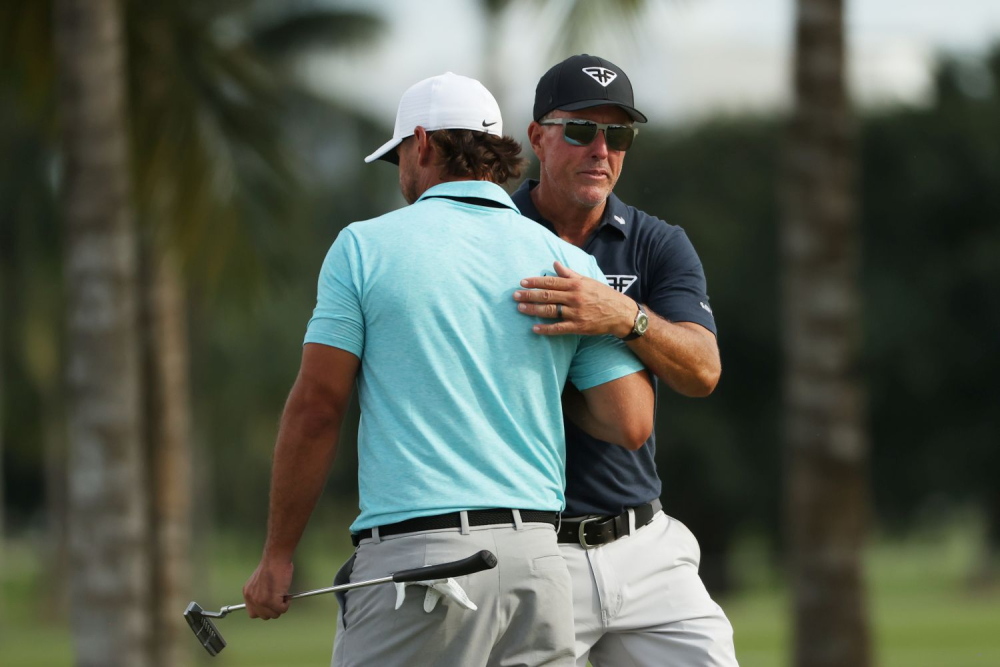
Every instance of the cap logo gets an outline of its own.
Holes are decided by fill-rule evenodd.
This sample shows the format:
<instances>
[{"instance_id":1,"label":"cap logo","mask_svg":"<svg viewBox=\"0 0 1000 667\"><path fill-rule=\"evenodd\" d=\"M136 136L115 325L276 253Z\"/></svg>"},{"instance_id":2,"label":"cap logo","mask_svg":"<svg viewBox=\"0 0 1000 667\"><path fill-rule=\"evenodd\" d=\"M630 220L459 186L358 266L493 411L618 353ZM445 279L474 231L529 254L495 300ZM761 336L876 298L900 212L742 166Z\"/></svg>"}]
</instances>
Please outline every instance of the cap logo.
<instances>
[{"instance_id":1,"label":"cap logo","mask_svg":"<svg viewBox=\"0 0 1000 667\"><path fill-rule=\"evenodd\" d=\"M594 66L584 68L581 70L604 87L606 87L617 78L617 73L610 69L603 67Z\"/></svg>"}]
</instances>

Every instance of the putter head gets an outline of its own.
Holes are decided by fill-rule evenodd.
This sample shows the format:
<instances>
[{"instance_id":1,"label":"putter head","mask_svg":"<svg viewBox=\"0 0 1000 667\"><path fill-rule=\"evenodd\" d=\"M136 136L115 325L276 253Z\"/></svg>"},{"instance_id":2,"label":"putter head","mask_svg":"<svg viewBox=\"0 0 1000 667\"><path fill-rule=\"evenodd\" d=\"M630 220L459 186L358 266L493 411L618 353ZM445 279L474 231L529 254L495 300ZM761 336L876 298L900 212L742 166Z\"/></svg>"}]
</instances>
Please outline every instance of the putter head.
<instances>
[{"instance_id":1,"label":"putter head","mask_svg":"<svg viewBox=\"0 0 1000 667\"><path fill-rule=\"evenodd\" d=\"M197 603L192 601L185 610L184 616L195 635L209 654L214 657L225 648L226 643L213 622L206 616L211 615L219 618L220 615L205 611Z\"/></svg>"}]
</instances>

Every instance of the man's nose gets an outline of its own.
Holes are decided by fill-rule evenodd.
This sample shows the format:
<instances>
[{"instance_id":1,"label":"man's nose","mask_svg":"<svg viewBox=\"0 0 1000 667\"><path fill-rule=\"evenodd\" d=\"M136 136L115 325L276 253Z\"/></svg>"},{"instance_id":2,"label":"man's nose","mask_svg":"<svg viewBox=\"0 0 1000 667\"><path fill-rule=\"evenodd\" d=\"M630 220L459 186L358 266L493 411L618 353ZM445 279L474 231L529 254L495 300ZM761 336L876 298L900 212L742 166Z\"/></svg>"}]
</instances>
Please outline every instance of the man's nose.
<instances>
[{"instance_id":1,"label":"man's nose","mask_svg":"<svg viewBox=\"0 0 1000 667\"><path fill-rule=\"evenodd\" d=\"M598 130L596 135L590 146L592 156L600 158L607 158L609 150L606 141L604 130Z\"/></svg>"}]
</instances>

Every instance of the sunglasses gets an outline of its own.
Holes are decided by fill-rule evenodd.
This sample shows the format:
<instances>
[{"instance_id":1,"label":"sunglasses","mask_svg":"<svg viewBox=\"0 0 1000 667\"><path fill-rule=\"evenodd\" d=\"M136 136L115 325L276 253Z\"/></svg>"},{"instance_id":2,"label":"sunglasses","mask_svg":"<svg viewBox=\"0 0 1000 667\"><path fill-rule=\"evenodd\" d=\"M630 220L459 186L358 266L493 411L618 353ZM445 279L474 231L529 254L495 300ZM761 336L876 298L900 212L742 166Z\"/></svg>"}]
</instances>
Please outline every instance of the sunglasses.
<instances>
[{"instance_id":1,"label":"sunglasses","mask_svg":"<svg viewBox=\"0 0 1000 667\"><path fill-rule=\"evenodd\" d=\"M618 124L599 123L588 120L569 118L557 118L540 121L539 125L563 125L563 136L566 142L575 146L587 146L595 140L598 131L603 130L608 148L617 151L625 151L630 148L638 131L635 127Z\"/></svg>"}]
</instances>

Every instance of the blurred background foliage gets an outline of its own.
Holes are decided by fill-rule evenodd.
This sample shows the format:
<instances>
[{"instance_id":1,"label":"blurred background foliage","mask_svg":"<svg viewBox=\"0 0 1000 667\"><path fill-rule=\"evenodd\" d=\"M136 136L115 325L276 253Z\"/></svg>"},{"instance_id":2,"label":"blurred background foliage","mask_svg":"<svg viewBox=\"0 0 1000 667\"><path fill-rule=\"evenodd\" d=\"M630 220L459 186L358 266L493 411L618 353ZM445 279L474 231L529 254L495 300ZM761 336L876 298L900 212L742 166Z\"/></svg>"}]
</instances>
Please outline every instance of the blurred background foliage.
<instances>
[{"instance_id":1,"label":"blurred background foliage","mask_svg":"<svg viewBox=\"0 0 1000 667\"><path fill-rule=\"evenodd\" d=\"M994 380L1000 361L1000 47L981 62L943 58L937 70L934 102L929 107L887 109L860 116L860 192L864 303L864 376L867 384L875 526L898 534L926 520L940 521L964 505L979 508L989 529L989 559L995 560L1000 541L1000 507L995 478L1000 466L1000 393ZM631 152L616 193L688 231L706 266L713 306L719 326L724 377L707 402L664 394L657 424L665 445L658 453L666 507L693 526L708 557L702 568L724 568L708 578L725 585L724 556L741 530L762 531L776 548L780 544L782 455L779 445L779 349L776 180L780 119L730 117L680 130L642 134L642 148ZM962 84L970 69L977 73L977 88Z\"/></svg>"},{"instance_id":2,"label":"blurred background foliage","mask_svg":"<svg viewBox=\"0 0 1000 667\"><path fill-rule=\"evenodd\" d=\"M342 227L402 205L392 169L360 161L391 130L392 115L370 118L299 86L294 73L312 49L347 48L382 28L378 15L328 4L185 0L169 3L125 1L129 112L137 216L142 236L156 251L177 254L184 282L189 339L197 507L196 542L218 532L258 546L263 534L271 450L281 409L294 377L321 259ZM1000 45L980 60L941 56L930 104L882 108L860 114L860 198L863 241L864 347L875 529L898 539L970 515L978 541L961 580L995 585L1000 547L1000 390ZM707 401L662 393L657 425L665 510L688 524L702 542L702 574L715 594L734 595L757 584L743 567L748 543L780 574L782 561L779 290L777 177L783 117L732 115L681 127L643 129L616 191L624 200L686 229L706 266L724 368L720 386ZM0 5L0 419L3 531L53 563L62 480L63 412L62 238L58 212L59 166L48 2L12 1ZM356 510L356 406L312 531L327 532L323 517L348 517Z\"/></svg>"}]
</instances>

